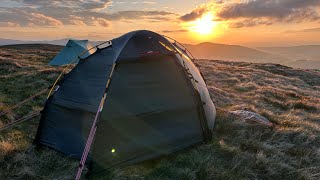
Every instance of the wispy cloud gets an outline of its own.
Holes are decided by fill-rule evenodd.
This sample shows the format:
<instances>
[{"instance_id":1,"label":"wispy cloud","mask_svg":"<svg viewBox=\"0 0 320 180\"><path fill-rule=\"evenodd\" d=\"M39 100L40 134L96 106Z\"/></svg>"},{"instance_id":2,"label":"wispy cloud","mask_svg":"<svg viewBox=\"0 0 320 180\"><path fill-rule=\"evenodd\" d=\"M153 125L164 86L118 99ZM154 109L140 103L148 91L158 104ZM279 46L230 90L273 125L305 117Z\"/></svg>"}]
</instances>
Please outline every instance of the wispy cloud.
<instances>
[{"instance_id":1,"label":"wispy cloud","mask_svg":"<svg viewBox=\"0 0 320 180\"><path fill-rule=\"evenodd\" d=\"M163 33L181 33L188 32L188 30L184 29L180 29L176 30L166 30L160 31Z\"/></svg>"},{"instance_id":2,"label":"wispy cloud","mask_svg":"<svg viewBox=\"0 0 320 180\"><path fill-rule=\"evenodd\" d=\"M153 1L143 1L142 4L157 4L157 2Z\"/></svg>"},{"instance_id":3,"label":"wispy cloud","mask_svg":"<svg viewBox=\"0 0 320 180\"><path fill-rule=\"evenodd\" d=\"M90 0L92 1L85 2L80 5L85 9L94 10L99 10L107 8L108 6L112 4L112 1L110 0L102 0L94 1Z\"/></svg>"},{"instance_id":4,"label":"wispy cloud","mask_svg":"<svg viewBox=\"0 0 320 180\"><path fill-rule=\"evenodd\" d=\"M257 26L260 25L271 25L274 23L268 20L254 19L246 19L244 20L232 22L229 22L229 27L234 28L251 27Z\"/></svg>"},{"instance_id":5,"label":"wispy cloud","mask_svg":"<svg viewBox=\"0 0 320 180\"><path fill-rule=\"evenodd\" d=\"M319 33L320 33L320 28L310 28L309 29L305 29L295 30L291 30L285 31L282 33L316 33L314 32Z\"/></svg>"},{"instance_id":6,"label":"wispy cloud","mask_svg":"<svg viewBox=\"0 0 320 180\"><path fill-rule=\"evenodd\" d=\"M150 5L157 4L157 2L153 1L133 1L135 2L131 2L131 4L149 4Z\"/></svg>"},{"instance_id":7,"label":"wispy cloud","mask_svg":"<svg viewBox=\"0 0 320 180\"><path fill-rule=\"evenodd\" d=\"M36 13L30 13L28 17L29 23L32 23L38 25L43 25L54 26L58 26L63 25L62 22L54 18L46 16L47 15Z\"/></svg>"}]
</instances>

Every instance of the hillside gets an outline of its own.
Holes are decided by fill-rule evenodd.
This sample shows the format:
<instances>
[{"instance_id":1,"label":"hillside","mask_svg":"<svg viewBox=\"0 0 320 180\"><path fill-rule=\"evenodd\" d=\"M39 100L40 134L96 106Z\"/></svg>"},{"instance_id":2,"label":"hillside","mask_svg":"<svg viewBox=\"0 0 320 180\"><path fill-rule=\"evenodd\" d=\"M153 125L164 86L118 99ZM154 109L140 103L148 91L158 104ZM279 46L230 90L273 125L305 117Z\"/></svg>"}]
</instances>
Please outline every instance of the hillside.
<instances>
[{"instance_id":1,"label":"hillside","mask_svg":"<svg viewBox=\"0 0 320 180\"><path fill-rule=\"evenodd\" d=\"M320 45L304 45L306 46L301 46L283 47L261 47L257 48L257 49L276 54L279 54L285 56L290 57L296 60L303 59L311 60L316 61L320 61Z\"/></svg>"},{"instance_id":2,"label":"hillside","mask_svg":"<svg viewBox=\"0 0 320 180\"><path fill-rule=\"evenodd\" d=\"M4 39L0 38L0 45L5 45L20 44L25 44L25 42L24 41L9 39Z\"/></svg>"},{"instance_id":3,"label":"hillside","mask_svg":"<svg viewBox=\"0 0 320 180\"><path fill-rule=\"evenodd\" d=\"M313 69L320 69L320 45L299 46L287 47L259 47L255 49L242 46L234 45L229 45L212 43L206 42L208 43L202 43L195 45L186 44L187 49L198 59L211 59L233 61L242 61L260 63L275 63L284 65L296 68Z\"/></svg>"},{"instance_id":4,"label":"hillside","mask_svg":"<svg viewBox=\"0 0 320 180\"><path fill-rule=\"evenodd\" d=\"M287 59L283 57L264 52L254 49L242 46L236 45L217 44L215 43L205 42L207 43L202 43L195 45L185 44L186 48L193 54L195 58L200 59L214 59L219 60L236 61L259 62L277 63L281 63L287 61Z\"/></svg>"},{"instance_id":5,"label":"hillside","mask_svg":"<svg viewBox=\"0 0 320 180\"><path fill-rule=\"evenodd\" d=\"M212 141L208 144L195 147L165 157L128 167L110 170L108 179L289 179L320 179L320 71L296 69L274 64L257 64L253 63L207 60L196 60L207 82L211 96L216 103L218 115ZM64 156L50 149L35 147L32 143L39 121L39 116L29 121L0 132L0 179L70 179L74 177L78 161ZM47 66L47 62L62 48L60 46L44 45L18 45L0 47L0 111L51 85L62 69ZM275 126L270 128L257 124L245 122L234 117L228 112L240 109L246 109L259 113L273 122ZM11 112L4 117L0 117L0 126L33 111L41 110L45 99L45 94L19 109Z\"/></svg>"},{"instance_id":6,"label":"hillside","mask_svg":"<svg viewBox=\"0 0 320 180\"><path fill-rule=\"evenodd\" d=\"M281 47L264 47L256 48L262 51L274 54L277 54L281 56L286 57L290 60L283 63L286 65L290 65L288 66L299 68L320 69L320 45L306 45L304 46Z\"/></svg>"}]
</instances>

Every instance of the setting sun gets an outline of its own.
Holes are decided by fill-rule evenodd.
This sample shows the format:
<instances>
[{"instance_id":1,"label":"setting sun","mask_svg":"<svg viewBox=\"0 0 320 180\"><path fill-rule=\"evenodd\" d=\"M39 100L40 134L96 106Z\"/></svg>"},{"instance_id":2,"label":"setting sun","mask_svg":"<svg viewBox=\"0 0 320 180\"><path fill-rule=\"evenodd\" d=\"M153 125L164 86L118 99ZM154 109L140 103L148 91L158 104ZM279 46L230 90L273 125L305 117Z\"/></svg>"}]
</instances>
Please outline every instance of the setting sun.
<instances>
[{"instance_id":1,"label":"setting sun","mask_svg":"<svg viewBox=\"0 0 320 180\"><path fill-rule=\"evenodd\" d=\"M213 21L213 15L210 13L207 14L193 22L190 28L191 28L191 30L201 35L208 35L213 33L214 31L215 25L216 27L216 22Z\"/></svg>"}]
</instances>

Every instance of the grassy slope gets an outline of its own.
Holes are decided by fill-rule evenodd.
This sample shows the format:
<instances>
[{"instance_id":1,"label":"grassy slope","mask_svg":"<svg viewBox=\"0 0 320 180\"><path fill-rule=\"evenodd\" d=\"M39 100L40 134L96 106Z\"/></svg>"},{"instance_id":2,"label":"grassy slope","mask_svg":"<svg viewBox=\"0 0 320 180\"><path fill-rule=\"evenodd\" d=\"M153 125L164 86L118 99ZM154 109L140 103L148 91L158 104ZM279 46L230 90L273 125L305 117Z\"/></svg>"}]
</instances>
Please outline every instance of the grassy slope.
<instances>
[{"instance_id":1,"label":"grassy slope","mask_svg":"<svg viewBox=\"0 0 320 180\"><path fill-rule=\"evenodd\" d=\"M173 155L122 169L111 170L109 179L139 179L143 176L147 179L243 179L247 178L257 179L320 179L320 171L320 72L312 70L298 70L278 65L199 60L198 62L204 75L208 82L210 92L217 106L218 114L212 142L208 145L204 145L177 153ZM10 129L0 132L0 179L54 179L71 179L74 175L78 161L63 156L49 149L38 149L31 145L38 123L39 117L27 123L23 123ZM32 46L18 46L0 47L0 111L6 107L14 104L26 97L50 85L58 74L59 69L45 65L61 48L57 46ZM272 129L253 124L249 124L236 119L228 114L229 110L248 109L262 114L276 124ZM8 114L6 117L0 117L0 122L6 123L34 110L41 110L45 96L42 96L24 107Z\"/></svg>"}]
</instances>

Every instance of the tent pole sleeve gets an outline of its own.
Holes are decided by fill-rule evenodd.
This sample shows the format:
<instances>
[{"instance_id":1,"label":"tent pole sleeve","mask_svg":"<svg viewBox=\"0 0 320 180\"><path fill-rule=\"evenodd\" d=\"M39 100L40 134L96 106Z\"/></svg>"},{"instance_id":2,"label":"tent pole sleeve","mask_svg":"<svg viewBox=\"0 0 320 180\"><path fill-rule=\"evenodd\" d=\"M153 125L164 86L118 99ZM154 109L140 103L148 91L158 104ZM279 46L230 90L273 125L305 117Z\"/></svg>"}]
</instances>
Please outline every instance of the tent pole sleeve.
<instances>
[{"instance_id":1,"label":"tent pole sleeve","mask_svg":"<svg viewBox=\"0 0 320 180\"><path fill-rule=\"evenodd\" d=\"M97 128L98 119L99 115L103 108L104 103L107 96L107 90L108 90L115 67L115 62L112 66L111 73L110 71L109 77L106 84L106 89L102 98L101 99L99 107L96 113L95 118L92 125L84 150L79 164L78 170L76 175L75 180L79 180L81 177L82 172L90 150Z\"/></svg>"}]
</instances>

